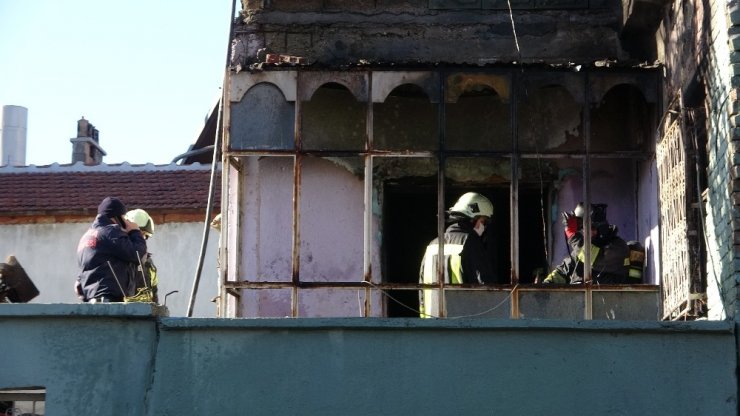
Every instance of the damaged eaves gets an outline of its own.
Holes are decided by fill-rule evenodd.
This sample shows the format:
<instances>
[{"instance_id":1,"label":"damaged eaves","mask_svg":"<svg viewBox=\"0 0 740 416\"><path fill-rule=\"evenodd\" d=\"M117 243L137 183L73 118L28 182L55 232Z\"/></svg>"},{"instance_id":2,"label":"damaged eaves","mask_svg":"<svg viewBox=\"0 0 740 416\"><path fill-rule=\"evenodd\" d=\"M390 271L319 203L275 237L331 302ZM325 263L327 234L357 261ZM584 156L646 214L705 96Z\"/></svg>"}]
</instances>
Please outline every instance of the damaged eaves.
<instances>
[{"instance_id":1,"label":"damaged eaves","mask_svg":"<svg viewBox=\"0 0 740 416\"><path fill-rule=\"evenodd\" d=\"M320 63L311 63L308 59L300 57L285 56L270 62L259 62L249 65L246 70L253 72L265 70L297 69L306 70L336 70L340 71L361 70L425 70L451 68L456 70L467 69L507 69L516 68L525 71L529 69L560 70L577 72L582 70L597 69L656 69L662 67L663 63L656 61L651 62L627 60L604 59L585 62L575 62L567 60L560 62L527 62L523 63L514 61L507 62L499 61L494 58L475 63L433 62L406 61L400 62L392 62L361 60L352 63L340 65L331 65ZM237 73L245 70L241 65L234 65L230 69Z\"/></svg>"}]
</instances>

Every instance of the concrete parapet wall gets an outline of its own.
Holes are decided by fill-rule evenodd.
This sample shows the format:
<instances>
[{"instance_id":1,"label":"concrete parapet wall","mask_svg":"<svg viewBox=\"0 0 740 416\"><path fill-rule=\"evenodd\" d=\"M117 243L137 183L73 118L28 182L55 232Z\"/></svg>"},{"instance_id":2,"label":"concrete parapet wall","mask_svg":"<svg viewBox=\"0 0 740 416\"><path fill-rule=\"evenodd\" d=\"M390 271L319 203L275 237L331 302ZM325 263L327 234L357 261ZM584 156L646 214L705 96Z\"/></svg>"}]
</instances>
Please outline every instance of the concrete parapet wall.
<instances>
[{"instance_id":1,"label":"concrete parapet wall","mask_svg":"<svg viewBox=\"0 0 740 416\"><path fill-rule=\"evenodd\" d=\"M736 329L734 322L669 322L493 320L345 319L209 319L167 318L149 305L0 305L0 331L6 335L0 357L0 388L45 387L47 414L66 415L93 413L100 415L233 414L493 414L737 414Z\"/></svg>"}]
</instances>

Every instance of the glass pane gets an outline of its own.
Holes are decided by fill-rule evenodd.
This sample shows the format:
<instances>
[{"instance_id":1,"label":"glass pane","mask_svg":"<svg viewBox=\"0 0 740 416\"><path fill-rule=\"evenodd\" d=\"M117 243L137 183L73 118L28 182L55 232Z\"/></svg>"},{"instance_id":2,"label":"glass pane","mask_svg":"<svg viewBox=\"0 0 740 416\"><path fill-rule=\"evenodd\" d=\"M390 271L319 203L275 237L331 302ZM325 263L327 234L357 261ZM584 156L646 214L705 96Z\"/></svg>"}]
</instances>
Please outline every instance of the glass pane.
<instances>
[{"instance_id":1,"label":"glass pane","mask_svg":"<svg viewBox=\"0 0 740 416\"><path fill-rule=\"evenodd\" d=\"M289 282L292 278L293 188L294 178L293 171L294 161L293 157L248 157L242 158L244 168L240 171L242 186L242 196L240 209L241 214L240 223L241 255L242 261L238 266L239 280L254 281L280 281Z\"/></svg>"},{"instance_id":2,"label":"glass pane","mask_svg":"<svg viewBox=\"0 0 740 416\"><path fill-rule=\"evenodd\" d=\"M250 289L242 291L241 303L242 313L238 317L255 318L276 318L291 317L291 289Z\"/></svg>"},{"instance_id":3,"label":"glass pane","mask_svg":"<svg viewBox=\"0 0 740 416\"><path fill-rule=\"evenodd\" d=\"M374 145L375 149L390 150L432 151L437 149L439 141L438 127L438 104L429 103L429 99L421 88L414 85L406 84L394 89L384 102L374 104Z\"/></svg>"},{"instance_id":4,"label":"glass pane","mask_svg":"<svg viewBox=\"0 0 740 416\"><path fill-rule=\"evenodd\" d=\"M437 159L416 157L373 157L373 217L377 219L373 229L373 260L372 269L374 280L381 278L383 282L418 284L420 277L420 269L427 245L437 236ZM388 292L389 297L386 301L388 317L418 317L419 295L418 290L394 290Z\"/></svg>"},{"instance_id":5,"label":"glass pane","mask_svg":"<svg viewBox=\"0 0 740 416\"><path fill-rule=\"evenodd\" d=\"M646 102L641 92L634 86L623 84L609 90L598 104L591 111L591 141L590 148L591 152L623 151L646 149L653 135L655 122L654 117L654 105Z\"/></svg>"},{"instance_id":6,"label":"glass pane","mask_svg":"<svg viewBox=\"0 0 740 416\"><path fill-rule=\"evenodd\" d=\"M580 291L519 291L519 308L520 318L535 319L548 319L579 320L584 319L585 303L584 292Z\"/></svg>"},{"instance_id":7,"label":"glass pane","mask_svg":"<svg viewBox=\"0 0 740 416\"><path fill-rule=\"evenodd\" d=\"M519 283L525 284L534 283L537 276L541 282L549 271L548 255L550 248L548 232L551 228L550 216L551 192L559 179L560 171L556 161L552 159L520 159L519 164L518 209L519 221L518 251L519 259ZM569 171L572 175L575 171Z\"/></svg>"},{"instance_id":8,"label":"glass pane","mask_svg":"<svg viewBox=\"0 0 740 416\"><path fill-rule=\"evenodd\" d=\"M593 319L604 320L659 320L660 306L660 293L657 288L653 291L597 291L593 293Z\"/></svg>"},{"instance_id":9,"label":"glass pane","mask_svg":"<svg viewBox=\"0 0 740 416\"><path fill-rule=\"evenodd\" d=\"M563 212L573 213L578 203L584 201L583 185L583 164L581 159L553 159L550 163L552 172L548 182L550 191L549 200L546 206L550 206L549 219L548 254L550 265L548 273L566 259L570 257L571 249L567 242L563 220ZM520 265L522 271L525 271L525 262ZM520 240L521 247L526 247L525 243ZM528 163L542 163L535 160ZM525 221L521 217L520 222Z\"/></svg>"},{"instance_id":10,"label":"glass pane","mask_svg":"<svg viewBox=\"0 0 740 416\"><path fill-rule=\"evenodd\" d=\"M312 318L321 317L364 317L365 300L366 294L370 293L370 316L377 317L382 317L382 299L380 295L377 291L367 291L363 289L337 288L317 288L313 289L301 289L299 292L299 298L298 305L300 317L308 317Z\"/></svg>"},{"instance_id":11,"label":"glass pane","mask_svg":"<svg viewBox=\"0 0 740 416\"><path fill-rule=\"evenodd\" d=\"M334 83L328 83L316 90L310 101L302 103L302 146L304 150L333 150L337 151L348 150L362 151L365 145L367 112L365 103L358 102L351 92L341 85Z\"/></svg>"},{"instance_id":12,"label":"glass pane","mask_svg":"<svg viewBox=\"0 0 740 416\"><path fill-rule=\"evenodd\" d=\"M510 151L512 142L511 131L510 105L489 85L475 84L465 89L463 93L459 95L456 102L449 102L445 104L445 114L446 119L445 132L446 147L451 150L488 151Z\"/></svg>"},{"instance_id":13,"label":"glass pane","mask_svg":"<svg viewBox=\"0 0 740 416\"><path fill-rule=\"evenodd\" d=\"M511 312L511 305L510 292L506 291L491 291L473 290L455 289L453 287L445 290L447 313L447 318L489 318L506 319L510 318Z\"/></svg>"},{"instance_id":14,"label":"glass pane","mask_svg":"<svg viewBox=\"0 0 740 416\"><path fill-rule=\"evenodd\" d=\"M251 88L239 103L231 103L229 146L229 150L282 149L294 149L294 120L295 116L294 103L286 101L280 90L274 85L267 83L260 83Z\"/></svg>"},{"instance_id":15,"label":"glass pane","mask_svg":"<svg viewBox=\"0 0 740 416\"><path fill-rule=\"evenodd\" d=\"M342 282L363 280L364 236L364 172L365 166L363 158L340 158L336 157L326 158L304 157L301 166L300 213L300 263L299 272L301 281L323 281Z\"/></svg>"},{"instance_id":16,"label":"glass pane","mask_svg":"<svg viewBox=\"0 0 740 416\"><path fill-rule=\"evenodd\" d=\"M614 159L592 158L590 165L590 178L591 200L592 204L607 204L607 219L609 223L617 226L620 236L627 241L637 239L636 231L637 227L636 217L637 207L636 199L637 191L636 173L637 169L635 161L628 159Z\"/></svg>"},{"instance_id":17,"label":"glass pane","mask_svg":"<svg viewBox=\"0 0 740 416\"><path fill-rule=\"evenodd\" d=\"M520 98L517 117L518 123L518 137L520 151L538 153L572 151L581 151L583 147L582 142L582 132L581 107L564 87L555 85L536 89L528 92L526 96Z\"/></svg>"},{"instance_id":18,"label":"glass pane","mask_svg":"<svg viewBox=\"0 0 740 416\"><path fill-rule=\"evenodd\" d=\"M480 238L483 244L485 252L485 257L493 271L493 275L487 278L480 277L485 283L496 284L510 284L511 269L510 254L510 204L511 160L506 158L457 157L447 159L445 168L446 184L445 207L449 209L454 206L460 197L469 192L477 193L488 199L493 206L493 214ZM448 228L453 226L460 229L469 230L473 222L469 219L455 218L448 215L447 220Z\"/></svg>"}]
</instances>

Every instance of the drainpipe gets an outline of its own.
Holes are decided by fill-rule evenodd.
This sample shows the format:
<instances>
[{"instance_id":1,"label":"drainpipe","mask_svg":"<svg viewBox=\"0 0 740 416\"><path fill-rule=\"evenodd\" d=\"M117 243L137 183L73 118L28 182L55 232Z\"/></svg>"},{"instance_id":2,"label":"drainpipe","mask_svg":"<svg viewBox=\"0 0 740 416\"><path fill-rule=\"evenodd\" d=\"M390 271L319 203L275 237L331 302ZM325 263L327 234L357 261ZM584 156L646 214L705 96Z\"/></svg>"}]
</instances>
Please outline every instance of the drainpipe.
<instances>
[{"instance_id":1,"label":"drainpipe","mask_svg":"<svg viewBox=\"0 0 740 416\"><path fill-rule=\"evenodd\" d=\"M192 317L193 309L203 266L204 258L207 246L214 193L215 174L219 156L220 138L220 133L222 129L224 101L226 97L227 79L227 71L229 71L229 64L230 58L229 54L231 41L233 34L235 8L236 0L232 0L231 16L229 16L230 28L226 58L224 75L221 98L219 102L216 130L216 134L214 139L213 154L208 197L201 248L198 260L187 311L186 317Z\"/></svg>"}]
</instances>

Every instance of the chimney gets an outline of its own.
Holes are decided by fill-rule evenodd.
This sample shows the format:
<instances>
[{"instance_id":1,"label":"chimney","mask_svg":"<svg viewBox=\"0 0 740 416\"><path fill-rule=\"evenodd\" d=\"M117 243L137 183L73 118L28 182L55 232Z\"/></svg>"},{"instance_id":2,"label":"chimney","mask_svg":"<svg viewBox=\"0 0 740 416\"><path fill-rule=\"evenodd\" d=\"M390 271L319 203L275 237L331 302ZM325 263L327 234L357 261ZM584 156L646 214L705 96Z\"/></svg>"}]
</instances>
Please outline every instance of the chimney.
<instances>
[{"instance_id":1,"label":"chimney","mask_svg":"<svg viewBox=\"0 0 740 416\"><path fill-rule=\"evenodd\" d=\"M102 163L102 160L106 153L99 145L99 131L87 120L83 117L77 123L77 137L69 140L73 143L72 163L82 162L86 165L98 165Z\"/></svg>"},{"instance_id":2,"label":"chimney","mask_svg":"<svg viewBox=\"0 0 740 416\"><path fill-rule=\"evenodd\" d=\"M6 165L13 166L24 166L26 157L27 114L28 110L24 107L12 105L5 105L2 109L2 117L0 123L0 133L1 137L0 146L0 153L3 157L0 161L0 166Z\"/></svg>"}]
</instances>

